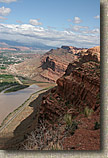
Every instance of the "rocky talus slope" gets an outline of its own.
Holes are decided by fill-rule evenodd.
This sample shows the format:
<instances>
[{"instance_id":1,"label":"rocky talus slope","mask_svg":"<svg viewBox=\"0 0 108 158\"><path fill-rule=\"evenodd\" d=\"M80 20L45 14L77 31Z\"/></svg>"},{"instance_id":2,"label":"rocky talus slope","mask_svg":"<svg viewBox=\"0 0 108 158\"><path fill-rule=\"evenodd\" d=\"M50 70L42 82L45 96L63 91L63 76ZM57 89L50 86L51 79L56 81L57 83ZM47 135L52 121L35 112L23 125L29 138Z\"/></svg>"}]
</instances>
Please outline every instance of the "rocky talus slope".
<instances>
[{"instance_id":1,"label":"rocky talus slope","mask_svg":"<svg viewBox=\"0 0 108 158\"><path fill-rule=\"evenodd\" d=\"M41 104L38 109L38 115L35 115L35 119L37 119L37 122L35 126L33 131L28 135L24 141L18 144L14 145L13 149L24 150L22 149L31 150L100 150L100 47L95 47L90 49L89 49L84 53L79 54L79 58L75 61L69 64L66 70L64 75L57 80L57 86L51 89L47 94L43 96Z\"/></svg>"}]
</instances>

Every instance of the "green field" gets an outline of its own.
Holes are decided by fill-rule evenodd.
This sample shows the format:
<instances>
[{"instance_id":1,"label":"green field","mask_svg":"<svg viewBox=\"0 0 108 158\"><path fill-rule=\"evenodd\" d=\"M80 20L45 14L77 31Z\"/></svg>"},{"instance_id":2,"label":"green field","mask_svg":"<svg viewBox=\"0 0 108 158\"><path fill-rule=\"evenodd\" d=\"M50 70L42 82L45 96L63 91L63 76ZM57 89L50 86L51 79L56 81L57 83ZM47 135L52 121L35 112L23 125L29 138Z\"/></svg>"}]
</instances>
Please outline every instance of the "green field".
<instances>
[{"instance_id":1,"label":"green field","mask_svg":"<svg viewBox=\"0 0 108 158\"><path fill-rule=\"evenodd\" d=\"M14 76L13 75L5 74L0 74L0 82L9 82L7 83L15 82Z\"/></svg>"},{"instance_id":2,"label":"green field","mask_svg":"<svg viewBox=\"0 0 108 158\"><path fill-rule=\"evenodd\" d=\"M6 67L2 66L1 68L0 66L0 69L5 70L6 70Z\"/></svg>"},{"instance_id":3,"label":"green field","mask_svg":"<svg viewBox=\"0 0 108 158\"><path fill-rule=\"evenodd\" d=\"M0 92L1 92L6 89L8 88L10 88L3 93L5 93L14 92L25 88L30 87L28 86L33 84L40 83L49 83L47 82L40 82L42 81L37 82L26 77L18 76L16 76L22 83L24 85L22 85L15 80L15 76L11 75L12 74L0 74Z\"/></svg>"},{"instance_id":4,"label":"green field","mask_svg":"<svg viewBox=\"0 0 108 158\"><path fill-rule=\"evenodd\" d=\"M18 85L18 83L16 82L9 82L11 83L7 82L4 82L0 83L0 92L1 92L6 89L12 86Z\"/></svg>"},{"instance_id":5,"label":"green field","mask_svg":"<svg viewBox=\"0 0 108 158\"><path fill-rule=\"evenodd\" d=\"M12 86L19 85L18 81L17 83L16 81L17 80L15 80L13 75L5 74L0 74L0 92Z\"/></svg>"}]
</instances>

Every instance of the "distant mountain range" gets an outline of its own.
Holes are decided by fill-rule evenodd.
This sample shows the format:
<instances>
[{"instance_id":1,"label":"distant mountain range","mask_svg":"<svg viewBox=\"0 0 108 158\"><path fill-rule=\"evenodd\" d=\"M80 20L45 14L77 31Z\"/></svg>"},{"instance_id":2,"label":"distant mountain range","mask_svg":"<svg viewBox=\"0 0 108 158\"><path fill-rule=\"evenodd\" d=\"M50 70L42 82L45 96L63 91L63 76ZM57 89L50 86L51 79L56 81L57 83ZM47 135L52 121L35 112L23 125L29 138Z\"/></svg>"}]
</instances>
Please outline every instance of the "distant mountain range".
<instances>
[{"instance_id":1,"label":"distant mountain range","mask_svg":"<svg viewBox=\"0 0 108 158\"><path fill-rule=\"evenodd\" d=\"M5 48L3 47L8 48L12 48L16 47L16 48L20 46L23 47L27 47L33 50L37 49L35 50L39 49L46 50L55 49L56 47L45 45L41 43L37 43L37 41L34 45L34 43L28 43L30 44L25 43L21 43L16 41L8 40L0 39L0 47Z\"/></svg>"}]
</instances>

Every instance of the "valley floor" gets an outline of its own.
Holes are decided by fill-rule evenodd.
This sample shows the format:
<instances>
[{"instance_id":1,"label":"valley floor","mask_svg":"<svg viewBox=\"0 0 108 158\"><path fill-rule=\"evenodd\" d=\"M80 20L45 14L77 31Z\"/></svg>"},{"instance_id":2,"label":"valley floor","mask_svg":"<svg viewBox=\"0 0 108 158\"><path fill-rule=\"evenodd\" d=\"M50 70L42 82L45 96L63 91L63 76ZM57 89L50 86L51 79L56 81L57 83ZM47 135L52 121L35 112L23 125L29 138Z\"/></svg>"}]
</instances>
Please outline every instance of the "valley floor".
<instances>
[{"instance_id":1,"label":"valley floor","mask_svg":"<svg viewBox=\"0 0 108 158\"><path fill-rule=\"evenodd\" d=\"M39 86L43 89L31 95L29 99L22 105L24 106L21 106L12 113L6 118L2 124L2 127L0 129L0 149L4 149L5 147L4 143L5 144L8 145L7 142L12 140L11 139L15 136L14 133L14 132L21 123L22 122L32 114L34 110L32 105L31 107L30 104L35 100L37 99L40 94L45 92L53 86L55 86L55 84L45 83L38 83L38 87ZM21 130L21 133L24 129L25 131L25 126L29 125L29 123L33 121L33 118L32 120L30 116L30 119L25 124ZM17 141L21 141L23 136L22 134L21 137L19 137ZM40 98L40 101L38 99L38 103L42 100Z\"/></svg>"}]
</instances>

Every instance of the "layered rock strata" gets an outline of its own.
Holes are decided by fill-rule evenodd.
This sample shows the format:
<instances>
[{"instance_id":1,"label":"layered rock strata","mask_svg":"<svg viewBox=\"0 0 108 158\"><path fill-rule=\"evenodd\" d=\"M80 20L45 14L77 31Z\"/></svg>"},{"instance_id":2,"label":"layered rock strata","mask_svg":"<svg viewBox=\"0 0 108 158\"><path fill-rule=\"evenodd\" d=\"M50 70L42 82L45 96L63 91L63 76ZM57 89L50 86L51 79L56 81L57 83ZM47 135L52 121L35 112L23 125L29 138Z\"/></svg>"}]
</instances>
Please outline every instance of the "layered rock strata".
<instances>
[{"instance_id":1,"label":"layered rock strata","mask_svg":"<svg viewBox=\"0 0 108 158\"><path fill-rule=\"evenodd\" d=\"M39 109L38 121L37 126L41 128L42 121L46 127L44 133L45 137L48 131L55 133L55 137L52 136L51 139L44 138L46 143L43 146L42 150L50 150L58 144L58 150L100 150L100 67L99 48L95 48L89 49L86 53L81 55L78 63L78 60L70 64L67 69L65 75L57 80L57 87L53 88L48 94L43 97L42 102ZM37 128L34 130L37 131Z\"/></svg>"}]
</instances>

